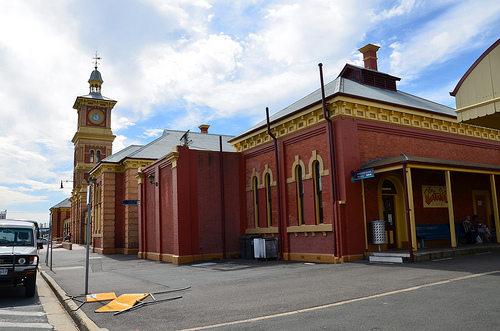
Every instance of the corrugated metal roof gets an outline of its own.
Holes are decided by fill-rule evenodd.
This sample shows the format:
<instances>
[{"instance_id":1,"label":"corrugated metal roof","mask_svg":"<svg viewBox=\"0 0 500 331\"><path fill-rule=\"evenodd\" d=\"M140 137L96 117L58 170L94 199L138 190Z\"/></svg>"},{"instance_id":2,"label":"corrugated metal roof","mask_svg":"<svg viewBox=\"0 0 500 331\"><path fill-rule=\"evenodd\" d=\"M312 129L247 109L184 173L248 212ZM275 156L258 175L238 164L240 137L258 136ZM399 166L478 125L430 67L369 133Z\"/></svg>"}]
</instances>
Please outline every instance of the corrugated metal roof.
<instances>
[{"instance_id":1,"label":"corrugated metal roof","mask_svg":"<svg viewBox=\"0 0 500 331\"><path fill-rule=\"evenodd\" d=\"M136 145L132 145L102 160L102 162L117 163L127 158L132 159L148 159L155 160L170 153L173 147L182 145L181 138L187 131L168 130L164 130L163 135L144 146ZM234 136L210 134L206 133L188 132L189 148L195 150L218 151L220 150L219 136L222 136L223 151L228 152L236 152L235 148L231 146L228 142Z\"/></svg>"},{"instance_id":2,"label":"corrugated metal roof","mask_svg":"<svg viewBox=\"0 0 500 331\"><path fill-rule=\"evenodd\" d=\"M377 102L406 107L419 109L426 112L430 112L443 115L456 117L454 109L401 91L391 91L367 85L342 77L337 77L336 79L325 85L325 96L327 99L339 94L347 95L364 99L369 99ZM271 116L270 115L270 123L284 118L296 112L321 102L321 90L320 88L289 106ZM239 138L251 132L266 126L266 120L264 120L240 134L235 138Z\"/></svg>"},{"instance_id":3,"label":"corrugated metal roof","mask_svg":"<svg viewBox=\"0 0 500 331\"><path fill-rule=\"evenodd\" d=\"M71 207L71 203L69 199L70 198L67 198L65 199L52 207L51 206L51 210L53 208L67 208Z\"/></svg>"},{"instance_id":4,"label":"corrugated metal roof","mask_svg":"<svg viewBox=\"0 0 500 331\"><path fill-rule=\"evenodd\" d=\"M108 98L104 96L100 93L94 92L89 93L89 94L77 97L78 98L83 98L94 99L108 101L116 102L115 100Z\"/></svg>"},{"instance_id":5,"label":"corrugated metal roof","mask_svg":"<svg viewBox=\"0 0 500 331\"><path fill-rule=\"evenodd\" d=\"M390 157L379 159L373 160L363 164L360 169L378 168L382 168L390 166L397 164L406 163L414 163L436 165L444 166L448 167L467 168L479 169L488 170L500 170L500 165L483 164L479 163L459 161L442 159L423 157L417 156L409 156L403 154L394 157Z\"/></svg>"}]
</instances>

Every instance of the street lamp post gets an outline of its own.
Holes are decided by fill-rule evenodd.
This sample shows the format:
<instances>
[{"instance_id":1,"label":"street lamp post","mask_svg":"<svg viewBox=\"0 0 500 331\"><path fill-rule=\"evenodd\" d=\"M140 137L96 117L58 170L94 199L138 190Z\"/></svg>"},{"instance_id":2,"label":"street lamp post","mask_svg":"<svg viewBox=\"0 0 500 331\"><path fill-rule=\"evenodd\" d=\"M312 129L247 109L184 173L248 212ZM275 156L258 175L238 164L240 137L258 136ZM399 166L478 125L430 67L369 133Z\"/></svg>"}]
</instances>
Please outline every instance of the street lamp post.
<instances>
[{"instance_id":1,"label":"street lamp post","mask_svg":"<svg viewBox=\"0 0 500 331\"><path fill-rule=\"evenodd\" d=\"M85 288L85 295L89 294L88 293L88 287L89 267L89 259L90 243L91 221L91 213L92 205L91 207L92 193L92 186L95 182L95 178L91 177L89 179L89 184L87 193L88 215L87 219L86 250L86 265Z\"/></svg>"}]
</instances>

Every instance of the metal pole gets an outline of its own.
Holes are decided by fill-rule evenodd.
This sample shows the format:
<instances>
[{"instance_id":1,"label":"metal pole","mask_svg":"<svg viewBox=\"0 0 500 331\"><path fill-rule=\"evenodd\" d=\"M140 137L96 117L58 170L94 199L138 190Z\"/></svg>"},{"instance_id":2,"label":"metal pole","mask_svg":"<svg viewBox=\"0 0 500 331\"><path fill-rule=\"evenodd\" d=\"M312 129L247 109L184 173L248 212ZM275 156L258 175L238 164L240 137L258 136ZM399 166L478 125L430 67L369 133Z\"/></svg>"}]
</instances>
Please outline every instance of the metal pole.
<instances>
[{"instance_id":1,"label":"metal pole","mask_svg":"<svg viewBox=\"0 0 500 331\"><path fill-rule=\"evenodd\" d=\"M49 264L49 251L50 249L50 269L52 272L52 259L53 247L52 243L53 239L53 216L52 212L50 216L49 231L49 238L47 246L46 259L46 266L48 266Z\"/></svg>"},{"instance_id":2,"label":"metal pole","mask_svg":"<svg viewBox=\"0 0 500 331\"><path fill-rule=\"evenodd\" d=\"M338 200L338 192L336 182L335 155L335 146L333 131L333 124L326 106L326 101L322 67L322 63L319 63L320 81L321 87L323 116L327 122L327 126L329 143L329 150L330 176L331 182L332 200L333 204L332 207L333 227L334 233L333 237L334 253L340 259L342 256L340 241L341 241L340 234L340 225L339 221L340 215L339 211L336 205Z\"/></svg>"},{"instance_id":3,"label":"metal pole","mask_svg":"<svg viewBox=\"0 0 500 331\"><path fill-rule=\"evenodd\" d=\"M88 194L87 198L88 206L87 228L86 243L86 265L85 286L85 295L89 294L88 293L88 287L89 267L89 260L90 238L90 233L91 229L90 225L91 219L91 210L92 188L92 181L93 180L89 179Z\"/></svg>"},{"instance_id":4,"label":"metal pole","mask_svg":"<svg viewBox=\"0 0 500 331\"><path fill-rule=\"evenodd\" d=\"M279 259L282 259L283 255L283 244L284 246L283 239L282 223L281 208L281 198L280 173L280 169L278 160L279 156L277 138L272 133L270 128L269 113L269 109L270 108L266 107L266 113L267 131L269 135L270 135L274 142L275 161L276 165L277 187L278 211L278 239Z\"/></svg>"}]
</instances>

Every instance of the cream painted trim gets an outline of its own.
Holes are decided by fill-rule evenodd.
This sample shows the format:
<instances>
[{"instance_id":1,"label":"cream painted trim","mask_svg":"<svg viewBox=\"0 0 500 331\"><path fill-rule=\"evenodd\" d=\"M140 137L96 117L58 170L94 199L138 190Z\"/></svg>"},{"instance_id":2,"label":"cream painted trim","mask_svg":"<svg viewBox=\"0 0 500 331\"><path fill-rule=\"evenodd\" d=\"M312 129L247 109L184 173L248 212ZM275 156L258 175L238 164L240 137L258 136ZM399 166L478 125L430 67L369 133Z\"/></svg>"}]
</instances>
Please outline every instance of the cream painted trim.
<instances>
[{"instance_id":1,"label":"cream painted trim","mask_svg":"<svg viewBox=\"0 0 500 331\"><path fill-rule=\"evenodd\" d=\"M270 177L271 187L276 186L276 181L274 181L272 170L270 169L268 164L265 164L265 168L262 174L262 180L260 186L259 184L259 188L265 188L266 184L265 178L267 173L268 175L269 173Z\"/></svg>"},{"instance_id":2,"label":"cream painted trim","mask_svg":"<svg viewBox=\"0 0 500 331\"><path fill-rule=\"evenodd\" d=\"M376 174L387 172L398 170L400 170L404 167L401 165L397 165L393 166L384 168L375 169L374 172Z\"/></svg>"},{"instance_id":3,"label":"cream painted trim","mask_svg":"<svg viewBox=\"0 0 500 331\"><path fill-rule=\"evenodd\" d=\"M491 174L500 175L500 171L483 170L466 168L456 167L434 166L424 165L420 165L408 163L407 168L419 169L438 170L443 171L462 172L480 174L486 174L490 175Z\"/></svg>"},{"instance_id":4,"label":"cream painted trim","mask_svg":"<svg viewBox=\"0 0 500 331\"><path fill-rule=\"evenodd\" d=\"M254 228L246 229L245 232L247 234L258 234L265 235L269 234L273 235L278 233L278 228L276 227L269 227L265 228Z\"/></svg>"},{"instance_id":5,"label":"cream painted trim","mask_svg":"<svg viewBox=\"0 0 500 331\"><path fill-rule=\"evenodd\" d=\"M308 168L308 172L307 179L312 178L314 177L314 173L313 162L318 161L320 165L320 176L327 176L329 173L329 169L325 170L324 167L324 163L322 158L317 152L317 150L313 150L311 158L309 159Z\"/></svg>"},{"instance_id":6,"label":"cream painted trim","mask_svg":"<svg viewBox=\"0 0 500 331\"><path fill-rule=\"evenodd\" d=\"M301 160L299 155L295 155L295 160L291 168L291 177L286 180L287 183L292 183L296 182L296 168L299 164L302 168L304 173L303 180L309 179L308 178L309 175L306 173L306 169L307 170L303 161Z\"/></svg>"},{"instance_id":7,"label":"cream painted trim","mask_svg":"<svg viewBox=\"0 0 500 331\"><path fill-rule=\"evenodd\" d=\"M311 262L334 263L343 263L346 256L339 258L332 254L325 254L303 253L283 253L283 260L300 261ZM363 255L359 255L358 261L364 258ZM352 259L349 255L350 261L354 261L356 259Z\"/></svg>"},{"instance_id":8,"label":"cream painted trim","mask_svg":"<svg viewBox=\"0 0 500 331\"><path fill-rule=\"evenodd\" d=\"M500 220L498 204L498 198L496 188L495 178L494 175L490 175L490 182L492 194L492 198L494 217L495 229L499 229L500 229ZM500 243L500 237L498 234L498 230L497 231L497 236L496 234L497 242L498 243Z\"/></svg>"},{"instance_id":9,"label":"cream painted trim","mask_svg":"<svg viewBox=\"0 0 500 331\"><path fill-rule=\"evenodd\" d=\"M172 170L173 169L177 167L177 162L179 158L178 146L174 146L172 149L172 152L166 155L165 158L166 160L171 162L172 166Z\"/></svg>"},{"instance_id":10,"label":"cream painted trim","mask_svg":"<svg viewBox=\"0 0 500 331\"><path fill-rule=\"evenodd\" d=\"M448 208L449 222L451 238L451 246L454 248L458 247L457 246L456 236L455 229L455 225L453 207L452 191L451 184L451 180L450 171L445 171L446 190L447 194L448 202Z\"/></svg>"},{"instance_id":11,"label":"cream painted trim","mask_svg":"<svg viewBox=\"0 0 500 331\"><path fill-rule=\"evenodd\" d=\"M323 236L327 236L327 232L332 232L333 230L332 224L319 224L317 225L307 225L291 226L287 227L287 233L294 233L296 237L297 235L298 237L298 233L304 233L306 237L307 235L310 232L313 237L318 232L322 232Z\"/></svg>"},{"instance_id":12,"label":"cream painted trim","mask_svg":"<svg viewBox=\"0 0 500 331\"><path fill-rule=\"evenodd\" d=\"M371 121L404 127L408 127L437 132L498 142L500 141L500 130L488 129L481 127L460 123L455 119L446 116L427 113L421 111L364 100L346 96L337 96L327 101L327 107L331 109L331 117L346 117ZM304 129L313 127L324 122L321 105L315 105L292 116L286 117L276 123L272 124L271 131L278 139ZM263 127L257 131L232 142L238 152L250 150L269 142L267 128Z\"/></svg>"},{"instance_id":13,"label":"cream painted trim","mask_svg":"<svg viewBox=\"0 0 500 331\"><path fill-rule=\"evenodd\" d=\"M408 207L410 211L410 225L411 229L412 239L413 250L417 252L417 240L416 235L415 220L414 207L413 190L412 185L411 170L412 169L407 167L406 170L406 174L405 174L407 182L407 190L406 194L408 195L408 201L409 205Z\"/></svg>"}]
</instances>

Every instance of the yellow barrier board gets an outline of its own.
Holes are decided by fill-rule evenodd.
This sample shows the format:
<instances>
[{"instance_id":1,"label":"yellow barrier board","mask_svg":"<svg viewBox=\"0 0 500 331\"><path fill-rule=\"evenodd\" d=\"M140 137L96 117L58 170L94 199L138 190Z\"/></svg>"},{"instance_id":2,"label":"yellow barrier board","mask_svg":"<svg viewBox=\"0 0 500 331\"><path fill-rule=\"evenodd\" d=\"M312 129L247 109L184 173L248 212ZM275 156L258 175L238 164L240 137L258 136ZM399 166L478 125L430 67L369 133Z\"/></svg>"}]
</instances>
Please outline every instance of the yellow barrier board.
<instances>
[{"instance_id":1,"label":"yellow barrier board","mask_svg":"<svg viewBox=\"0 0 500 331\"><path fill-rule=\"evenodd\" d=\"M110 292L108 293L102 293L90 294L86 296L87 300L87 302L91 302L108 301L116 299L116 296L114 292Z\"/></svg>"},{"instance_id":2,"label":"yellow barrier board","mask_svg":"<svg viewBox=\"0 0 500 331\"><path fill-rule=\"evenodd\" d=\"M124 294L115 299L106 305L94 311L96 312L115 312L130 308L140 301L149 296L149 292L144 294Z\"/></svg>"}]
</instances>

